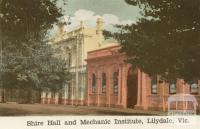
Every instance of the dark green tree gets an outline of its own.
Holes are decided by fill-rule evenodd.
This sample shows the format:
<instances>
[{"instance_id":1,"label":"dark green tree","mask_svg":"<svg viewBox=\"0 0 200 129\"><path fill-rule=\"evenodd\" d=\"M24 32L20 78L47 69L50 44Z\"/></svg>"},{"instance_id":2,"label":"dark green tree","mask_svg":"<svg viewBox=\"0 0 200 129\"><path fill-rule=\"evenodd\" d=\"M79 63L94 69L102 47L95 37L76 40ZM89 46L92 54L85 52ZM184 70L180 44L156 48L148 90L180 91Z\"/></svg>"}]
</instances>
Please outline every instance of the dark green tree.
<instances>
[{"instance_id":1,"label":"dark green tree","mask_svg":"<svg viewBox=\"0 0 200 129\"><path fill-rule=\"evenodd\" d=\"M0 68L1 72L0 77L1 85L4 89L11 88L37 89L43 89L47 88L51 90L56 90L60 89L63 84L69 79L69 74L65 67L66 65L64 60L58 58L53 54L56 52L48 43L48 39L49 31L53 26L53 24L56 24L63 15L62 13L62 9L57 7L57 0L0 0L0 32L1 54L1 61Z\"/></svg>"},{"instance_id":2,"label":"dark green tree","mask_svg":"<svg viewBox=\"0 0 200 129\"><path fill-rule=\"evenodd\" d=\"M122 47L121 51L126 53L128 57L127 61L132 64L134 68L139 68L145 72L151 75L161 75L165 79L169 80L173 80L177 78L184 78L185 80L198 79L200 78L200 12L200 0L194 0L190 1L188 0L124 0L129 4L134 6L138 6L144 11L141 11L141 18L139 18L137 23L135 24L123 26L117 26L122 30L114 35L121 43Z\"/></svg>"}]
</instances>

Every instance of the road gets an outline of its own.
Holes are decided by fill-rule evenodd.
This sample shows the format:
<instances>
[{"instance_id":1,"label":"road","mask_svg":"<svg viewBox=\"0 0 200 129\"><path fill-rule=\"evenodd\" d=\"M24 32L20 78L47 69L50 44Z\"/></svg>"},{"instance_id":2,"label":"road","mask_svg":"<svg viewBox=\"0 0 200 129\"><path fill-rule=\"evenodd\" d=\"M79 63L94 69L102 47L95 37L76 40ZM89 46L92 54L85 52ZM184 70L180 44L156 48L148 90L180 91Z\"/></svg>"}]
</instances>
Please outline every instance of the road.
<instances>
[{"instance_id":1,"label":"road","mask_svg":"<svg viewBox=\"0 0 200 129\"><path fill-rule=\"evenodd\" d=\"M116 108L100 107L96 107L80 106L62 105L51 105L33 104L19 104L11 103L7 104L3 103L0 103L0 116L39 116L63 115L107 115L130 115L165 115L165 113L156 111L146 111L140 110L126 109Z\"/></svg>"}]
</instances>

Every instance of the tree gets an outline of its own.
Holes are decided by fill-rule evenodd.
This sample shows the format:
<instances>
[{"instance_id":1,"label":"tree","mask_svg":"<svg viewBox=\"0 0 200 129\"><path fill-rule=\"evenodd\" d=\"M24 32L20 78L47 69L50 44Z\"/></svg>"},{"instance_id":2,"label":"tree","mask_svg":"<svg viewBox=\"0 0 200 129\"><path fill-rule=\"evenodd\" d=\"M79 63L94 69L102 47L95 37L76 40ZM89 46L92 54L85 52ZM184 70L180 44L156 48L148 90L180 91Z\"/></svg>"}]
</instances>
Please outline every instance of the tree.
<instances>
[{"instance_id":1,"label":"tree","mask_svg":"<svg viewBox=\"0 0 200 129\"><path fill-rule=\"evenodd\" d=\"M37 89L48 88L52 90L58 90L69 78L69 74L65 67L66 66L65 61L54 56L55 50L48 44L48 40L46 37L48 36L48 32L53 26L53 24L56 24L62 16L62 9L57 7L56 4L58 0L0 0L0 26L1 60L0 68L1 72L0 76L1 78L1 86L4 88L22 88L30 89L34 88Z\"/></svg>"},{"instance_id":2,"label":"tree","mask_svg":"<svg viewBox=\"0 0 200 129\"><path fill-rule=\"evenodd\" d=\"M121 30L120 32L115 34L115 36L121 43L122 47L121 51L126 53L128 57L127 62L131 63L134 68L139 68L145 72L151 75L161 75L165 79L170 80L174 80L177 78L182 78L186 80L196 79L200 79L200 13L200 0L194 0L190 1L188 0L124 0L129 4L135 6L139 6L143 11L141 12L142 16L136 24L122 26L118 26Z\"/></svg>"}]
</instances>

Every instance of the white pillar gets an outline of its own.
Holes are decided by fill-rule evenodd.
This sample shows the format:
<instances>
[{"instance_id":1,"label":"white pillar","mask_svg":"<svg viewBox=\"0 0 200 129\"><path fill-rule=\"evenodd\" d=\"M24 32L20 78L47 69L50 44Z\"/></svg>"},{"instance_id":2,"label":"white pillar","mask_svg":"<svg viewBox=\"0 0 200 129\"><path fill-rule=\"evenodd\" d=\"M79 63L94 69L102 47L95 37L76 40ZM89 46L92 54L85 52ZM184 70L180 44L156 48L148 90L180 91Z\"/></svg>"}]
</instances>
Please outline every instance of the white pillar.
<instances>
[{"instance_id":1,"label":"white pillar","mask_svg":"<svg viewBox=\"0 0 200 129\"><path fill-rule=\"evenodd\" d=\"M86 71L84 64L85 55L84 50L84 36L83 34L81 38L82 38L81 42L82 40L81 44L82 52L81 50L82 61L81 59L82 69L81 67L82 71L82 75L81 80L82 78L81 83L82 81L81 85L82 86L81 90L82 88L81 93L81 100L82 100L86 99L83 97L85 96L86 82L85 78L86 74L85 75Z\"/></svg>"},{"instance_id":2,"label":"white pillar","mask_svg":"<svg viewBox=\"0 0 200 129\"><path fill-rule=\"evenodd\" d=\"M47 104L50 104L51 100L51 95L52 97L51 92L48 92L48 94L47 98L48 98Z\"/></svg>"},{"instance_id":3,"label":"white pillar","mask_svg":"<svg viewBox=\"0 0 200 129\"><path fill-rule=\"evenodd\" d=\"M43 90L41 96L42 102L42 104L45 104L46 94Z\"/></svg>"},{"instance_id":4,"label":"white pillar","mask_svg":"<svg viewBox=\"0 0 200 129\"><path fill-rule=\"evenodd\" d=\"M78 43L79 38L77 35L77 37L76 41L77 39L76 44L76 69L75 67L76 71L76 79L75 83L76 81L75 88L76 86L75 90L74 94L75 92L75 97L73 101L72 99L72 103L74 100L78 100L78 94L79 88L78 90L79 84L79 67L78 69L79 65L79 55L80 57L79 52L79 41Z\"/></svg>"},{"instance_id":5,"label":"white pillar","mask_svg":"<svg viewBox=\"0 0 200 129\"><path fill-rule=\"evenodd\" d=\"M66 105L66 101L68 97L68 90L67 89L69 88L67 83L64 87L64 100L63 98L64 102L64 105Z\"/></svg>"},{"instance_id":6,"label":"white pillar","mask_svg":"<svg viewBox=\"0 0 200 129\"><path fill-rule=\"evenodd\" d=\"M82 81L81 87L82 85L81 92L81 98L82 102L85 98L84 96L85 96L86 85L85 80L86 82L85 77L85 72L83 72L82 75L81 79L82 78L81 82Z\"/></svg>"},{"instance_id":7,"label":"white pillar","mask_svg":"<svg viewBox=\"0 0 200 129\"><path fill-rule=\"evenodd\" d=\"M54 99L55 97L55 102L53 103L58 104L59 98L59 93L57 92L56 91L55 95Z\"/></svg>"}]
</instances>

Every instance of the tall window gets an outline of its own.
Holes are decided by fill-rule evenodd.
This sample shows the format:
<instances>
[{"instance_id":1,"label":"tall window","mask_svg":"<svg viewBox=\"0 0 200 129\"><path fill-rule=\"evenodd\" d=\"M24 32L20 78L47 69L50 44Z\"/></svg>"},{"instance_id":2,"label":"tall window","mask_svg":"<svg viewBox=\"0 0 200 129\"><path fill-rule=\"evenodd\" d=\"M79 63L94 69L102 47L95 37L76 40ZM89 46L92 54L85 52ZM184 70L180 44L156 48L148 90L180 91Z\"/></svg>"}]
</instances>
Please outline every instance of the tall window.
<instances>
[{"instance_id":1,"label":"tall window","mask_svg":"<svg viewBox=\"0 0 200 129\"><path fill-rule=\"evenodd\" d=\"M102 94L106 94L106 74L104 73L102 73Z\"/></svg>"},{"instance_id":2,"label":"tall window","mask_svg":"<svg viewBox=\"0 0 200 129\"><path fill-rule=\"evenodd\" d=\"M95 74L92 74L92 93L96 93L96 78Z\"/></svg>"},{"instance_id":3,"label":"tall window","mask_svg":"<svg viewBox=\"0 0 200 129\"><path fill-rule=\"evenodd\" d=\"M114 72L113 75L113 91L114 95L117 95L118 93L118 72Z\"/></svg>"},{"instance_id":4,"label":"tall window","mask_svg":"<svg viewBox=\"0 0 200 129\"><path fill-rule=\"evenodd\" d=\"M198 94L198 80L194 80L189 82L190 88L190 93L193 94Z\"/></svg>"},{"instance_id":5,"label":"tall window","mask_svg":"<svg viewBox=\"0 0 200 129\"><path fill-rule=\"evenodd\" d=\"M55 98L55 92L51 92L51 98Z\"/></svg>"},{"instance_id":6,"label":"tall window","mask_svg":"<svg viewBox=\"0 0 200 129\"><path fill-rule=\"evenodd\" d=\"M72 56L71 58L71 53L68 53L68 65L70 68L71 64L71 60Z\"/></svg>"},{"instance_id":7,"label":"tall window","mask_svg":"<svg viewBox=\"0 0 200 129\"><path fill-rule=\"evenodd\" d=\"M170 82L169 85L169 94L175 94L176 92L176 84L174 82Z\"/></svg>"},{"instance_id":8,"label":"tall window","mask_svg":"<svg viewBox=\"0 0 200 129\"><path fill-rule=\"evenodd\" d=\"M69 82L68 85L68 99L71 99L72 97L72 89L71 82Z\"/></svg>"},{"instance_id":9,"label":"tall window","mask_svg":"<svg viewBox=\"0 0 200 129\"><path fill-rule=\"evenodd\" d=\"M157 94L157 76L152 76L151 79L151 93L153 94Z\"/></svg>"}]
</instances>

